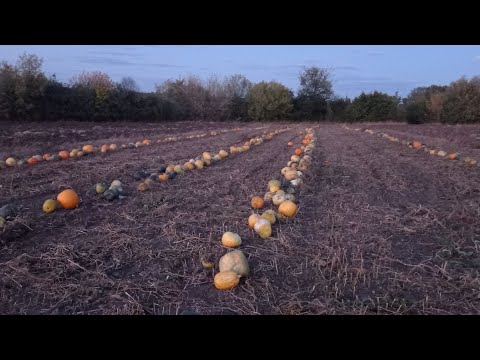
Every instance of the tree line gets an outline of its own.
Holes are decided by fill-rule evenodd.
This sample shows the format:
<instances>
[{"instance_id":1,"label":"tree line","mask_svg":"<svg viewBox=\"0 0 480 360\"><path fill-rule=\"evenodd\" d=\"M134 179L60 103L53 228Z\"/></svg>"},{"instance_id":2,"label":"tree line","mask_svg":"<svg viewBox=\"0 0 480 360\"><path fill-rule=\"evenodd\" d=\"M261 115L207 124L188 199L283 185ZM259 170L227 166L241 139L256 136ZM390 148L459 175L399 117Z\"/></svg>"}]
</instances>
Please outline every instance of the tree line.
<instances>
[{"instance_id":1,"label":"tree line","mask_svg":"<svg viewBox=\"0 0 480 360\"><path fill-rule=\"evenodd\" d=\"M364 121L407 121L411 123L437 122L452 123L472 123L480 120L480 77L462 78L446 86L417 87L405 98L376 91L363 93L352 99L335 95L332 86L333 72L330 68L306 67L299 75L300 85L296 94L281 83L273 81L253 83L244 76L238 74L220 78L216 76L203 80L195 76L188 76L169 80L157 85L154 92L141 92L132 77L125 77L116 83L106 73L95 71L82 73L72 78L69 83L62 83L53 76L47 77L42 70L43 60L34 54L22 54L15 64L0 62L0 120L27 121L61 120L98 121L113 121L117 120L138 121L210 120L217 121L242 120L270 121L275 120L312 120L357 122Z\"/></svg>"}]
</instances>

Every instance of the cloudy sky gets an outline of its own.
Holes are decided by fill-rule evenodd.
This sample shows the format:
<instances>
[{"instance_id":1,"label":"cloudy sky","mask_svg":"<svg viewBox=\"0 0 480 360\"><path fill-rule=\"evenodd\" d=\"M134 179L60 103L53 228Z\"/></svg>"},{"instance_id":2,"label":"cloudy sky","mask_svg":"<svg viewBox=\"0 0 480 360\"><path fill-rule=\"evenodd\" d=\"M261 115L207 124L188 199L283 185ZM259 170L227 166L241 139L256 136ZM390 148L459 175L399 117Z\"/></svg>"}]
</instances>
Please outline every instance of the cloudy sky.
<instances>
[{"instance_id":1,"label":"cloudy sky","mask_svg":"<svg viewBox=\"0 0 480 360\"><path fill-rule=\"evenodd\" d=\"M341 46L321 45L309 46L303 45L281 46L259 45L175 45L107 45L36 45L28 46L0 45L0 59L12 63L24 52L37 54L44 59L44 70L48 75L55 74L59 80L66 82L73 76L83 71L99 70L108 73L116 82L125 76L132 76L143 91L153 91L156 84L168 79L190 74L194 74L206 79L211 74L223 75L242 74L254 82L277 80L296 92L299 86L298 75L304 66L317 66L334 68L334 89L337 94L343 96L356 96L362 91L380 90L392 94L397 91L404 97L414 87L434 84L443 85L464 76L480 75L480 46L424 46L420 45L408 46L393 45L389 46L369 45Z\"/></svg>"}]
</instances>

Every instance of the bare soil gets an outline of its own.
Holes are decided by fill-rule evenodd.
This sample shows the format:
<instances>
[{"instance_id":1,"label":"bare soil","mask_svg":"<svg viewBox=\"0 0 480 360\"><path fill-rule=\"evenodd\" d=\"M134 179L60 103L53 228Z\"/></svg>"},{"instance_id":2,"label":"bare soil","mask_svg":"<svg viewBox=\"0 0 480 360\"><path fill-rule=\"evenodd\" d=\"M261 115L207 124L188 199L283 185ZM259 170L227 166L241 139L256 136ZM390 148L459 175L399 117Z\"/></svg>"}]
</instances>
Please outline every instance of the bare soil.
<instances>
[{"instance_id":1,"label":"bare soil","mask_svg":"<svg viewBox=\"0 0 480 360\"><path fill-rule=\"evenodd\" d=\"M292 128L245 153L232 156L201 171L190 171L144 193L138 192L131 173L141 168L152 170L174 161L185 161L206 151L215 151L244 141L264 131L254 129L265 124L195 124L183 130L180 122L158 130L162 134L182 133L241 126L242 130L211 137L155 145L77 160L43 163L25 168L0 170L0 206L13 202L21 208L21 214L0 231L0 314L421 314L480 314L480 197L479 168L460 167L456 161L445 161L368 134L345 130L339 125L322 125L316 129L318 144L313 153L314 165L297 195L300 212L286 223L274 224L271 238L261 239L245 224L251 212L250 200L254 195L264 196L268 180L280 177L280 169L286 165L294 149L285 145L291 140L298 146L302 138L299 133L312 123L268 124L270 130ZM227 252L219 240L224 231L237 232L244 240L240 248L249 259L252 274L231 292L214 289L213 280L219 258ZM41 211L42 202L70 185L83 197L79 208L46 214ZM129 197L111 202L88 193L92 186L99 181L109 182L120 179L129 191ZM126 127L125 140L148 137L143 124L130 123ZM99 135L100 141L118 139L117 127L104 126L103 134L90 133L88 141ZM24 142L5 144L1 139L0 148L29 148ZM406 137L415 137L419 128L405 126L402 130ZM215 269L203 269L201 262L205 259L215 262ZM458 141L468 150L473 150L474 143ZM30 138L33 147L44 141L34 136ZM425 130L425 136L437 140L440 136ZM69 131L84 129L74 124L67 127ZM387 125L385 132L396 135Z\"/></svg>"}]
</instances>

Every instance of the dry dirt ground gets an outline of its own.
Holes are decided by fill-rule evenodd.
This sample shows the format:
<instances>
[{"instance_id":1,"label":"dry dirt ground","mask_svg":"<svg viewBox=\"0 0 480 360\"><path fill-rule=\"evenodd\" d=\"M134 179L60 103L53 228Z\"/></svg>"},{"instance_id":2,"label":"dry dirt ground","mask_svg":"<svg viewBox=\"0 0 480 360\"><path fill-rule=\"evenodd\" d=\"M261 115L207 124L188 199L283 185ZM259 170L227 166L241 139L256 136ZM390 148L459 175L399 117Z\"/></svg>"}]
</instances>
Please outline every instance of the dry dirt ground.
<instances>
[{"instance_id":1,"label":"dry dirt ground","mask_svg":"<svg viewBox=\"0 0 480 360\"><path fill-rule=\"evenodd\" d=\"M286 223L274 225L271 238L261 239L246 225L252 196L265 194L268 180L278 177L294 150L286 145L289 140L299 145L303 136L298 133L313 123L268 123L268 130L291 128L247 152L232 156L203 170L186 173L145 193L137 192L132 173L141 168L152 170L174 161L186 161L203 153L241 144L248 139L263 132L261 124L174 123L158 126L130 123L118 127L103 123L102 134L82 125L57 126L54 131L71 134L66 138L43 138L28 133L28 142L15 139L8 142L5 128L1 132L0 150L3 154L20 152L33 153L85 143L119 142L240 127L241 130L202 138L154 145L76 160L42 163L17 169L0 169L0 206L12 202L21 208L21 214L0 231L0 314L423 314L480 314L480 167L472 168L399 145L371 135L344 129L339 125L322 125L316 129L317 145L313 153L314 164L298 194L299 212ZM204 269L200 260L207 259L215 263L228 250L219 243L223 231L238 232L244 241L240 248L248 257L252 273L231 291L218 291L212 284L217 269ZM46 214L41 211L42 202L70 185L83 197L79 208ZM88 193L94 183L110 181L120 179L130 191L127 198L110 202ZM417 128L405 125L394 131L386 125L383 131L409 140L418 135ZM461 140L471 129L458 137L464 151L475 151L475 145ZM441 131L431 133L424 131L430 143L442 140ZM78 130L86 130L87 138L76 136ZM28 126L16 127L10 128L28 132ZM47 131L33 126L31 131Z\"/></svg>"}]
</instances>

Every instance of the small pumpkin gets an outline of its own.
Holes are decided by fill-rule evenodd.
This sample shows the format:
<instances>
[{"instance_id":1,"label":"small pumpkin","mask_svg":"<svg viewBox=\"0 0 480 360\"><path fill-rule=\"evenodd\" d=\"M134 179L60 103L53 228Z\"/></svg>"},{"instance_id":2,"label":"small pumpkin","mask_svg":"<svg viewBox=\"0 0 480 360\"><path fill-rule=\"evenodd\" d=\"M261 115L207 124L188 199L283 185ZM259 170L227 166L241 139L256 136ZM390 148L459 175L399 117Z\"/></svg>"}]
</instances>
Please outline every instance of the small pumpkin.
<instances>
[{"instance_id":1,"label":"small pumpkin","mask_svg":"<svg viewBox=\"0 0 480 360\"><path fill-rule=\"evenodd\" d=\"M208 159L202 159L204 160L200 160L204 162L204 166L210 166L212 162L212 160Z\"/></svg>"},{"instance_id":2,"label":"small pumpkin","mask_svg":"<svg viewBox=\"0 0 480 360\"><path fill-rule=\"evenodd\" d=\"M199 170L203 170L204 166L204 162L201 160L196 160L195 163L196 168Z\"/></svg>"},{"instance_id":3,"label":"small pumpkin","mask_svg":"<svg viewBox=\"0 0 480 360\"><path fill-rule=\"evenodd\" d=\"M73 209L79 206L80 200L78 195L75 191L71 189L68 189L61 192L61 193L57 195L57 200L63 208L68 209Z\"/></svg>"},{"instance_id":4,"label":"small pumpkin","mask_svg":"<svg viewBox=\"0 0 480 360\"><path fill-rule=\"evenodd\" d=\"M122 187L122 183L118 180L114 180L114 182L113 180L110 186L110 188L120 188Z\"/></svg>"},{"instance_id":5,"label":"small pumpkin","mask_svg":"<svg viewBox=\"0 0 480 360\"><path fill-rule=\"evenodd\" d=\"M109 149L113 151L117 150L118 148L119 147L115 144L110 144Z\"/></svg>"},{"instance_id":6,"label":"small pumpkin","mask_svg":"<svg viewBox=\"0 0 480 360\"><path fill-rule=\"evenodd\" d=\"M83 146L82 150L85 152L92 152L94 151L94 147L91 145L87 145Z\"/></svg>"},{"instance_id":7,"label":"small pumpkin","mask_svg":"<svg viewBox=\"0 0 480 360\"><path fill-rule=\"evenodd\" d=\"M298 148L297 149L296 148L294 152L295 154L296 155L300 156L303 152L303 150Z\"/></svg>"},{"instance_id":8,"label":"small pumpkin","mask_svg":"<svg viewBox=\"0 0 480 360\"><path fill-rule=\"evenodd\" d=\"M180 174L184 173L184 170L182 166L181 165L177 165L174 167L174 171L179 174Z\"/></svg>"},{"instance_id":9,"label":"small pumpkin","mask_svg":"<svg viewBox=\"0 0 480 360\"><path fill-rule=\"evenodd\" d=\"M276 193L271 192L267 192L264 196L264 202L270 202L275 194Z\"/></svg>"},{"instance_id":10,"label":"small pumpkin","mask_svg":"<svg viewBox=\"0 0 480 360\"><path fill-rule=\"evenodd\" d=\"M239 235L235 233L231 232L225 232L222 236L221 241L224 246L229 247L236 247L241 245L242 243L242 241Z\"/></svg>"},{"instance_id":11,"label":"small pumpkin","mask_svg":"<svg viewBox=\"0 0 480 360\"><path fill-rule=\"evenodd\" d=\"M81 151L80 150L77 154L77 157L81 157L81 156L85 155L85 152Z\"/></svg>"},{"instance_id":12,"label":"small pumpkin","mask_svg":"<svg viewBox=\"0 0 480 360\"><path fill-rule=\"evenodd\" d=\"M294 202L290 200L287 200L281 203L278 209L281 214L287 217L291 217L295 215L297 211L297 206Z\"/></svg>"},{"instance_id":13,"label":"small pumpkin","mask_svg":"<svg viewBox=\"0 0 480 360\"><path fill-rule=\"evenodd\" d=\"M217 289L222 290L230 290L236 287L239 283L240 279L240 274L239 276L236 272L230 271L223 271L225 272L220 272L215 275L214 280L214 284Z\"/></svg>"},{"instance_id":14,"label":"small pumpkin","mask_svg":"<svg viewBox=\"0 0 480 360\"><path fill-rule=\"evenodd\" d=\"M298 178L298 174L296 170L292 169L290 169L286 172L285 172L284 176L286 180L291 181Z\"/></svg>"},{"instance_id":15,"label":"small pumpkin","mask_svg":"<svg viewBox=\"0 0 480 360\"><path fill-rule=\"evenodd\" d=\"M422 143L418 141L414 141L412 144L412 147L415 149L420 149L422 147Z\"/></svg>"},{"instance_id":16,"label":"small pumpkin","mask_svg":"<svg viewBox=\"0 0 480 360\"><path fill-rule=\"evenodd\" d=\"M251 214L248 219L248 224L251 229L253 229L255 225L255 224L261 217L261 216L255 213L253 214Z\"/></svg>"},{"instance_id":17,"label":"small pumpkin","mask_svg":"<svg viewBox=\"0 0 480 360\"><path fill-rule=\"evenodd\" d=\"M115 188L110 188L103 193L103 196L109 201L113 201L113 200L118 198L120 194L119 189L120 188L113 187Z\"/></svg>"},{"instance_id":18,"label":"small pumpkin","mask_svg":"<svg viewBox=\"0 0 480 360\"><path fill-rule=\"evenodd\" d=\"M202 260L202 266L207 269L213 268L214 267L214 263L211 262L207 260Z\"/></svg>"},{"instance_id":19,"label":"small pumpkin","mask_svg":"<svg viewBox=\"0 0 480 360\"><path fill-rule=\"evenodd\" d=\"M150 187L153 186L154 182L150 177L146 179L145 178L144 183L148 186L146 187Z\"/></svg>"},{"instance_id":20,"label":"small pumpkin","mask_svg":"<svg viewBox=\"0 0 480 360\"><path fill-rule=\"evenodd\" d=\"M14 157L11 157L7 158L5 162L7 166L12 167L16 165L17 163L16 159L12 158Z\"/></svg>"},{"instance_id":21,"label":"small pumpkin","mask_svg":"<svg viewBox=\"0 0 480 360\"><path fill-rule=\"evenodd\" d=\"M459 156L459 153L450 153L452 154L448 154L447 158L451 160L458 160Z\"/></svg>"},{"instance_id":22,"label":"small pumpkin","mask_svg":"<svg viewBox=\"0 0 480 360\"><path fill-rule=\"evenodd\" d=\"M145 141L144 139L142 143L145 145L150 145L151 141L147 139L145 139Z\"/></svg>"},{"instance_id":23,"label":"small pumpkin","mask_svg":"<svg viewBox=\"0 0 480 360\"><path fill-rule=\"evenodd\" d=\"M284 197L285 201L289 200L291 201L295 201L295 196L292 194L285 194Z\"/></svg>"},{"instance_id":24,"label":"small pumpkin","mask_svg":"<svg viewBox=\"0 0 480 360\"><path fill-rule=\"evenodd\" d=\"M205 159L211 159L211 155L210 152L203 152L202 154L202 158Z\"/></svg>"},{"instance_id":25,"label":"small pumpkin","mask_svg":"<svg viewBox=\"0 0 480 360\"><path fill-rule=\"evenodd\" d=\"M286 172L292 169L289 167L284 167L283 169L282 167L281 174L284 175L285 175Z\"/></svg>"},{"instance_id":26,"label":"small pumpkin","mask_svg":"<svg viewBox=\"0 0 480 360\"><path fill-rule=\"evenodd\" d=\"M97 194L101 194L105 192L107 189L107 185L104 183L98 183L95 185L95 189Z\"/></svg>"},{"instance_id":27,"label":"small pumpkin","mask_svg":"<svg viewBox=\"0 0 480 360\"><path fill-rule=\"evenodd\" d=\"M159 178L158 176L160 182L166 182L168 179L168 175L165 173L161 174L160 173Z\"/></svg>"},{"instance_id":28,"label":"small pumpkin","mask_svg":"<svg viewBox=\"0 0 480 360\"><path fill-rule=\"evenodd\" d=\"M147 191L149 189L148 185L144 182L143 182L139 184L137 188L138 191L143 192Z\"/></svg>"},{"instance_id":29,"label":"small pumpkin","mask_svg":"<svg viewBox=\"0 0 480 360\"><path fill-rule=\"evenodd\" d=\"M287 143L287 147L288 145L289 147L294 145L293 142L292 143L291 141Z\"/></svg>"},{"instance_id":30,"label":"small pumpkin","mask_svg":"<svg viewBox=\"0 0 480 360\"><path fill-rule=\"evenodd\" d=\"M170 172L174 171L175 165L176 164L171 164L167 166L166 171L166 172Z\"/></svg>"},{"instance_id":31,"label":"small pumpkin","mask_svg":"<svg viewBox=\"0 0 480 360\"><path fill-rule=\"evenodd\" d=\"M42 208L45 213L50 213L56 210L58 205L57 201L52 199L47 199L43 204Z\"/></svg>"},{"instance_id":32,"label":"small pumpkin","mask_svg":"<svg viewBox=\"0 0 480 360\"><path fill-rule=\"evenodd\" d=\"M45 154L44 154L42 158L45 160L48 160L51 156L51 155L47 153Z\"/></svg>"},{"instance_id":33,"label":"small pumpkin","mask_svg":"<svg viewBox=\"0 0 480 360\"><path fill-rule=\"evenodd\" d=\"M234 154L238 152L237 149L238 148L234 146L230 146L229 151L230 149L230 153Z\"/></svg>"},{"instance_id":34,"label":"small pumpkin","mask_svg":"<svg viewBox=\"0 0 480 360\"><path fill-rule=\"evenodd\" d=\"M223 158L228 157L228 153L224 150L223 149L219 151L218 155L219 155Z\"/></svg>"},{"instance_id":35,"label":"small pumpkin","mask_svg":"<svg viewBox=\"0 0 480 360\"><path fill-rule=\"evenodd\" d=\"M441 151L438 151L437 155L443 157L447 156L447 153L445 151L439 150Z\"/></svg>"},{"instance_id":36,"label":"small pumpkin","mask_svg":"<svg viewBox=\"0 0 480 360\"><path fill-rule=\"evenodd\" d=\"M33 157L29 157L31 158L28 158L27 163L31 165L33 165L37 163L39 161L35 158Z\"/></svg>"},{"instance_id":37,"label":"small pumpkin","mask_svg":"<svg viewBox=\"0 0 480 360\"><path fill-rule=\"evenodd\" d=\"M285 196L281 194L275 194L272 199L272 201L274 205L278 206L285 201Z\"/></svg>"},{"instance_id":38,"label":"small pumpkin","mask_svg":"<svg viewBox=\"0 0 480 360\"><path fill-rule=\"evenodd\" d=\"M260 218L255 224L254 229L261 238L267 238L272 235L271 234L272 232L271 225L270 221L264 218Z\"/></svg>"},{"instance_id":39,"label":"small pumpkin","mask_svg":"<svg viewBox=\"0 0 480 360\"><path fill-rule=\"evenodd\" d=\"M275 224L276 220L275 211L273 210L267 210L260 216L263 218L269 221L271 225Z\"/></svg>"},{"instance_id":40,"label":"small pumpkin","mask_svg":"<svg viewBox=\"0 0 480 360\"><path fill-rule=\"evenodd\" d=\"M303 183L302 179L297 179L299 178L292 180L291 182L292 186L299 186Z\"/></svg>"},{"instance_id":41,"label":"small pumpkin","mask_svg":"<svg viewBox=\"0 0 480 360\"><path fill-rule=\"evenodd\" d=\"M229 252L220 258L219 263L219 268L220 272L228 271L232 271L236 273L241 276L249 276L249 266L248 261L244 254L241 250L235 250L230 252Z\"/></svg>"},{"instance_id":42,"label":"small pumpkin","mask_svg":"<svg viewBox=\"0 0 480 360\"><path fill-rule=\"evenodd\" d=\"M264 204L264 200L260 197L258 196L256 196L251 199L251 204L252 208L256 209L260 209L263 208Z\"/></svg>"},{"instance_id":43,"label":"small pumpkin","mask_svg":"<svg viewBox=\"0 0 480 360\"><path fill-rule=\"evenodd\" d=\"M102 153L106 153L109 149L109 145L105 144L101 146L100 150Z\"/></svg>"},{"instance_id":44,"label":"small pumpkin","mask_svg":"<svg viewBox=\"0 0 480 360\"><path fill-rule=\"evenodd\" d=\"M276 180L270 180L268 183L268 185L270 192L275 192L281 189L281 185L280 181Z\"/></svg>"},{"instance_id":45,"label":"small pumpkin","mask_svg":"<svg viewBox=\"0 0 480 360\"><path fill-rule=\"evenodd\" d=\"M291 161L295 162L299 162L300 161L300 157L297 155L292 155L291 157Z\"/></svg>"},{"instance_id":46,"label":"small pumpkin","mask_svg":"<svg viewBox=\"0 0 480 360\"><path fill-rule=\"evenodd\" d=\"M61 151L57 154L61 157L60 158L64 159L68 159L70 157L70 153L66 151Z\"/></svg>"},{"instance_id":47,"label":"small pumpkin","mask_svg":"<svg viewBox=\"0 0 480 360\"><path fill-rule=\"evenodd\" d=\"M191 163L191 162L187 162L183 165L186 170L193 170L195 168L194 164Z\"/></svg>"}]
</instances>

